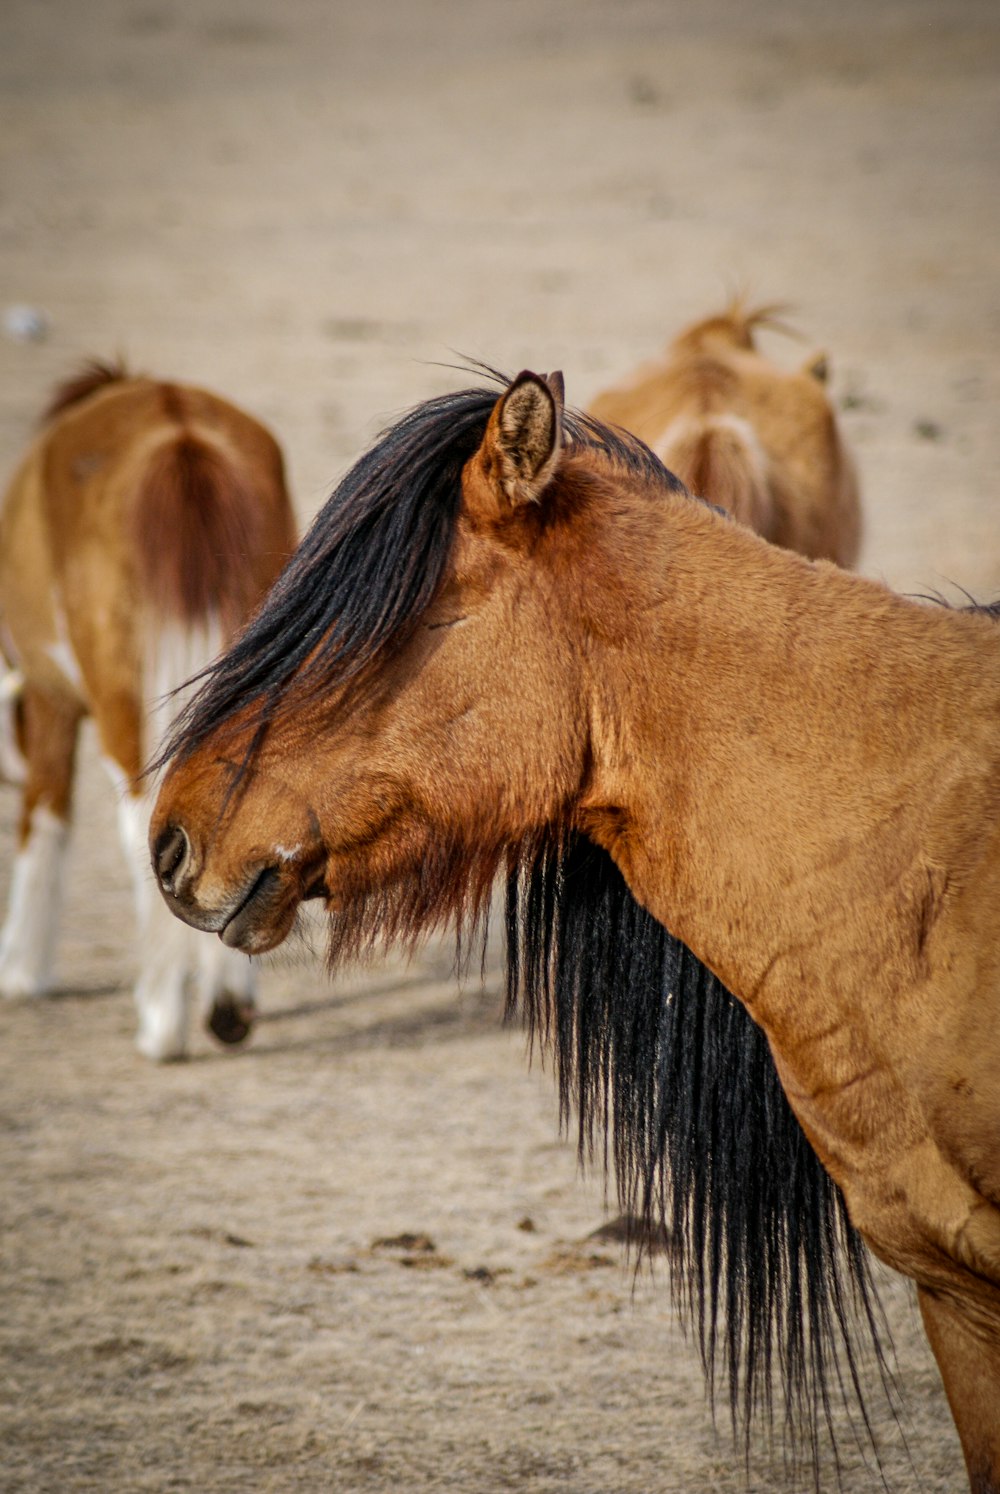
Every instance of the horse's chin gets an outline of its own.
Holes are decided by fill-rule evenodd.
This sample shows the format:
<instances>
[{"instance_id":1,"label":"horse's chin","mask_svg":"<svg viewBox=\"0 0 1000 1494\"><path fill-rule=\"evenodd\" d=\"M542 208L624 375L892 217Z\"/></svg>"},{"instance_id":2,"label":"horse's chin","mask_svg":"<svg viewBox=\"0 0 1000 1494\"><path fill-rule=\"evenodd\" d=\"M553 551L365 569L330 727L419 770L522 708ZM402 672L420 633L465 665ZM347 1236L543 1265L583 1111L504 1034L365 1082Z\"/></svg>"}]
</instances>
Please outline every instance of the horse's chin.
<instances>
[{"instance_id":1,"label":"horse's chin","mask_svg":"<svg viewBox=\"0 0 1000 1494\"><path fill-rule=\"evenodd\" d=\"M328 896L321 878L302 886L300 877L285 875L283 867L267 867L260 872L237 906L233 908L224 924L216 930L224 943L249 955L259 956L278 948L295 931L301 931L303 920L301 914L306 903Z\"/></svg>"},{"instance_id":2,"label":"horse's chin","mask_svg":"<svg viewBox=\"0 0 1000 1494\"><path fill-rule=\"evenodd\" d=\"M288 916L282 919L279 924L256 924L249 927L242 922L235 929L228 924L219 934L220 939L229 947L239 950L248 956L258 956L263 955L279 947L285 940L295 921L296 909L293 905Z\"/></svg>"},{"instance_id":3,"label":"horse's chin","mask_svg":"<svg viewBox=\"0 0 1000 1494\"><path fill-rule=\"evenodd\" d=\"M219 938L229 947L239 949L247 955L260 955L272 950L282 943L293 927L302 897L302 892L297 880L286 878L279 867L265 867L257 876L243 897L218 930Z\"/></svg>"}]
</instances>

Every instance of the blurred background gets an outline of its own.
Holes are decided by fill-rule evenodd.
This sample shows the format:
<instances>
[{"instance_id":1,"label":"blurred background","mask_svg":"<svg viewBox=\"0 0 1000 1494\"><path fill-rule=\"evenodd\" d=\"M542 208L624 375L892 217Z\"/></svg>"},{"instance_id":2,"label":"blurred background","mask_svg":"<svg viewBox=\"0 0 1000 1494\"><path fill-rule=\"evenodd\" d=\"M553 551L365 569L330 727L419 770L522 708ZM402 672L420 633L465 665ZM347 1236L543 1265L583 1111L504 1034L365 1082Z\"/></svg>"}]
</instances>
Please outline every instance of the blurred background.
<instances>
[{"instance_id":1,"label":"blurred background","mask_svg":"<svg viewBox=\"0 0 1000 1494\"><path fill-rule=\"evenodd\" d=\"M291 0L280 6L249 0L92 0L87 6L7 0L3 18L0 236L4 302L38 307L50 325L44 344L2 343L0 437L11 455L20 447L48 384L79 356L121 350L139 366L217 387L271 422L286 445L302 516L309 517L345 465L387 417L456 377L427 365L469 354L505 368L564 366L571 399L580 403L733 291L790 304L808 347L826 347L870 502L866 564L898 585L927 587L939 573L977 590L1000 587L995 497L999 254L997 16L991 0L907 0L903 3L701 0L507 0L501 6L451 0ZM975 565L952 549L975 535Z\"/></svg>"},{"instance_id":2,"label":"blurred background","mask_svg":"<svg viewBox=\"0 0 1000 1494\"><path fill-rule=\"evenodd\" d=\"M861 569L902 590L1000 596L1000 11L993 0L532 0L4 0L0 31L0 465L12 470L52 385L86 356L122 354L138 369L214 388L268 422L284 446L300 520L307 522L355 455L402 408L468 379L447 365L471 356L507 370L564 368L569 401L582 404L734 293L785 304L802 342L766 333L767 351L790 366L821 348L830 355L832 394L859 465L866 516ZM440 950L407 969L391 963L332 990L308 952L265 973L265 1022L246 1053L220 1053L206 1037L189 1065L153 1070L131 1052L131 893L114 834L114 802L86 746L57 998L0 1011L4 1402L0 1478L3 1489L397 1490L659 1491L748 1487L724 1424L713 1434L696 1356L679 1334L667 1300L586 1235L605 1215L600 1179L580 1183L572 1145L559 1141L551 1076L525 1065L522 1038L498 1028L495 972L457 994ZM892 1284L887 1298L900 1350L908 1453L884 1416L891 1486L951 1493L964 1487L956 1441L907 1290ZM18 799L0 787L0 896L5 896ZM749 1488L811 1488L761 1455L750 1462ZM874 1488L874 1473L848 1446L844 1490Z\"/></svg>"}]
</instances>

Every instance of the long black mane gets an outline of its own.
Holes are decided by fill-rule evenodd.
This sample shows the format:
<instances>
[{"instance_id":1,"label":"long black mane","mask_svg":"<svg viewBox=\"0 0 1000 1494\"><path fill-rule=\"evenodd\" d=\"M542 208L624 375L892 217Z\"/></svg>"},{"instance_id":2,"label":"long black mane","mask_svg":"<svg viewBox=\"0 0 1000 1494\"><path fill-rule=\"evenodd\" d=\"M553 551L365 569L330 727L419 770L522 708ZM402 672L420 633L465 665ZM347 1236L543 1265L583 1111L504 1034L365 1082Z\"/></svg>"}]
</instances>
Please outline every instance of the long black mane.
<instances>
[{"instance_id":1,"label":"long black mane","mask_svg":"<svg viewBox=\"0 0 1000 1494\"><path fill-rule=\"evenodd\" d=\"M712 1395L718 1378L726 1385L734 1430L743 1429L747 1454L754 1417L773 1422L773 1380L777 1374L788 1446L806 1452L818 1481L820 1434L825 1425L836 1456L830 1377L846 1403L860 1412L862 1438L879 1455L862 1392L867 1360L892 1401L895 1392L884 1343L887 1333L864 1245L849 1220L842 1195L814 1154L782 1090L766 1037L744 1008L694 954L636 902L609 855L578 834L556 832L511 870L506 894L507 1013L522 1013L532 1038L554 1055L563 1125L576 1113L580 1156L588 1160L599 1147L638 1246L666 1231L670 1280L684 1319L694 1329Z\"/></svg>"},{"instance_id":2,"label":"long black mane","mask_svg":"<svg viewBox=\"0 0 1000 1494\"><path fill-rule=\"evenodd\" d=\"M480 443L496 394L486 389L470 389L419 405L385 433L346 475L318 514L262 606L230 650L203 673L201 687L178 718L159 761L186 756L252 705L263 727L280 711L288 683L297 675L297 690L350 681L384 650L401 643L434 598L449 554L458 505L462 467Z\"/></svg>"},{"instance_id":3,"label":"long black mane","mask_svg":"<svg viewBox=\"0 0 1000 1494\"><path fill-rule=\"evenodd\" d=\"M288 686L295 679L295 700L348 684L405 641L436 596L450 552L460 498L462 468L479 447L505 376L483 366L497 387L470 388L425 401L388 428L342 479L280 575L260 610L231 648L200 675L201 687L178 716L153 768L189 754L252 706L261 732L286 706ZM624 432L608 428L579 411L564 412L567 438L601 452L608 460L678 491L682 487L642 442Z\"/></svg>"},{"instance_id":4,"label":"long black mane","mask_svg":"<svg viewBox=\"0 0 1000 1494\"><path fill-rule=\"evenodd\" d=\"M425 929L449 905L462 941L483 911L496 871L507 876L507 1007L554 1056L564 1120L576 1109L581 1151L589 1155L599 1135L624 1208L649 1226L663 1221L671 1237L670 1269L677 1299L697 1333L710 1387L721 1372L737 1424L772 1415L772 1382L778 1380L784 1423L804 1438L816 1468L820 1429L831 1428L831 1384L858 1400L866 1429L858 1329L885 1378L879 1313L865 1252L838 1192L808 1144L783 1094L765 1037L743 1008L692 953L638 905L609 857L564 825L552 825L525 845L437 849L438 870L422 864L403 890L371 889L348 934L333 932L331 948L350 951L387 932ZM442 396L413 409L380 438L338 485L258 614L229 653L207 671L200 690L182 713L160 760L186 755L250 709L258 741L292 694L341 688L405 641L431 604L444 576L458 516L462 468L482 439L499 390L490 386ZM576 412L566 412L568 438L662 491L685 491L641 442Z\"/></svg>"}]
</instances>

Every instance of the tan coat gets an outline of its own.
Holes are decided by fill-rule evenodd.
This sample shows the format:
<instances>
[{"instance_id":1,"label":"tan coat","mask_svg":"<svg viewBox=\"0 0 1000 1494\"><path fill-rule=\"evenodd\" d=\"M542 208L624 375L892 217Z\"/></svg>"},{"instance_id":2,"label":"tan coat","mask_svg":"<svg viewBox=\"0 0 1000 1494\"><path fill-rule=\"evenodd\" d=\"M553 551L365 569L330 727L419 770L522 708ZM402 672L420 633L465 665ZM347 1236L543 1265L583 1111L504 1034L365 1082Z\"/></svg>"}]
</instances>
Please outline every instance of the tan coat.
<instances>
[{"instance_id":1,"label":"tan coat","mask_svg":"<svg viewBox=\"0 0 1000 1494\"><path fill-rule=\"evenodd\" d=\"M173 761L151 822L152 852L164 894L177 914L249 950L265 950L285 937L301 899L323 892L338 929L411 935L487 895L505 850L554 825L582 832L610 854L637 900L722 980L765 1032L786 1095L818 1157L843 1190L852 1221L878 1256L913 1279L977 1494L1000 1489L1000 633L994 616L916 603L832 564L791 554L696 502L632 454L592 440L563 412L559 381L523 373L497 402L462 473L460 507L441 583L430 606L372 664L362 689L298 693L292 679L237 801L226 804L227 761L246 744L238 708ZM390 483L390 466L369 466Z\"/></svg>"},{"instance_id":2,"label":"tan coat","mask_svg":"<svg viewBox=\"0 0 1000 1494\"><path fill-rule=\"evenodd\" d=\"M134 863L140 908L149 904L143 853L145 819L143 769L179 700L170 694L208 663L259 603L295 543L295 526L278 445L261 425L217 396L197 389L128 376L120 369L96 364L62 390L6 490L0 510L0 645L19 687L10 696L23 790L19 848L11 906L0 941L0 994L38 995L49 985L58 905L58 872L70 814L76 739L82 717L93 716L103 757L120 795L120 814ZM153 1057L174 1057L184 1049L186 976L177 963L164 956L165 970L136 987L141 1020L158 1031L140 1032L139 1046ZM203 998L210 1012L224 994L217 988ZM7 765L16 754L8 731Z\"/></svg>"},{"instance_id":3,"label":"tan coat","mask_svg":"<svg viewBox=\"0 0 1000 1494\"><path fill-rule=\"evenodd\" d=\"M769 540L813 559L828 558L845 567L856 564L861 540L861 509L855 470L826 390L827 359L816 354L795 371L782 370L757 350L753 331L773 319L769 310L746 311L738 301L721 314L702 320L678 335L662 357L645 364L628 379L596 396L589 408L599 420L628 429L644 440L691 491L715 503Z\"/></svg>"}]
</instances>

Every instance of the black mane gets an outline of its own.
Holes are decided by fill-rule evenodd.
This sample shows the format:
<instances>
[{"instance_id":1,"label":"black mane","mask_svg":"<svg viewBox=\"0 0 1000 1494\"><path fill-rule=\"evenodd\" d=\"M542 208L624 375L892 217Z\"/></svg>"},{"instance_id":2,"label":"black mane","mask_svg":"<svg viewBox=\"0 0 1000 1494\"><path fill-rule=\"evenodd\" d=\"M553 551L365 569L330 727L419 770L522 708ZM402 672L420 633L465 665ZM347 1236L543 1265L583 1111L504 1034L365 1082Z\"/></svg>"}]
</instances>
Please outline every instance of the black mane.
<instances>
[{"instance_id":1,"label":"black mane","mask_svg":"<svg viewBox=\"0 0 1000 1494\"><path fill-rule=\"evenodd\" d=\"M425 929L449 907L462 943L487 906L496 871L507 872L507 1006L555 1056L564 1119L575 1108L584 1154L599 1133L625 1209L647 1225L665 1222L672 1239L671 1270L676 1296L696 1328L710 1385L721 1367L736 1422L771 1413L772 1371L777 1372L786 1426L804 1433L815 1469L820 1426L832 1429L829 1380L856 1393L866 1428L855 1328L871 1339L877 1367L885 1374L878 1310L863 1245L848 1220L842 1197L811 1150L780 1087L765 1036L742 1007L685 946L639 907L608 856L563 825L554 825L528 844L471 849L443 843L400 886L363 889L332 930L330 955L357 953L388 934ZM498 395L497 386L452 393L419 405L384 433L339 484L253 621L226 656L207 669L201 688L178 720L159 762L186 755L249 708L256 727L246 763L295 682L294 696L345 686L406 640L433 600L444 576L458 516L462 467L479 446ZM570 410L565 415L567 437L661 491L685 491L640 440Z\"/></svg>"},{"instance_id":2,"label":"black mane","mask_svg":"<svg viewBox=\"0 0 1000 1494\"><path fill-rule=\"evenodd\" d=\"M781 1087L766 1037L744 1008L689 949L638 905L609 855L578 834L553 832L513 865L506 889L507 1013L522 1015L531 1037L554 1055L563 1124L576 1112L580 1158L592 1158L598 1138L637 1246L667 1230L669 1272L676 1302L697 1336L710 1393L719 1377L726 1384L734 1430L742 1426L747 1445L756 1415L772 1420L772 1379L777 1371L785 1428L793 1448L803 1444L818 1479L820 1431L825 1426L836 1455L830 1380L860 1411L863 1433L878 1456L862 1389L865 1360L871 1361L891 1401L894 1387L882 1339L886 1332L864 1245L848 1218L843 1197L812 1151Z\"/></svg>"},{"instance_id":3,"label":"black mane","mask_svg":"<svg viewBox=\"0 0 1000 1494\"><path fill-rule=\"evenodd\" d=\"M462 468L481 443L491 411L508 379L486 368L495 385L446 394L418 405L385 431L349 471L318 514L255 617L227 653L203 671L200 689L178 716L153 768L194 751L204 740L253 705L258 732L251 745L250 757L269 723L281 710L284 693L294 677L296 700L350 683L384 654L401 646L436 596L449 557L460 500ZM683 492L680 484L639 439L568 408L564 416L565 435L646 480Z\"/></svg>"}]
</instances>

